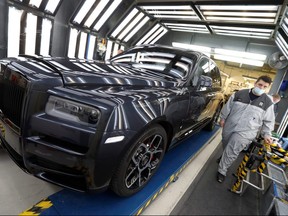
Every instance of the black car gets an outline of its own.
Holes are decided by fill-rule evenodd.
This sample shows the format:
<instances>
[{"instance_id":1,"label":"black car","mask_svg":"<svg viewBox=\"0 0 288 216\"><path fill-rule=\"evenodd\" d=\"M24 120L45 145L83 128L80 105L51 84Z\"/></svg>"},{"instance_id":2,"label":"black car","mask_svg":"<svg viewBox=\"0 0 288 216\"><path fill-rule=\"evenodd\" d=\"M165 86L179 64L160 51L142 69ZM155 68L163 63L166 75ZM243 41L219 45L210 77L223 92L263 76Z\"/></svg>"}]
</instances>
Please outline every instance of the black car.
<instances>
[{"instance_id":1,"label":"black car","mask_svg":"<svg viewBox=\"0 0 288 216\"><path fill-rule=\"evenodd\" d=\"M142 189L157 170L166 151L176 145L182 139L205 127L209 131L213 129L224 101L223 95L221 91L221 80L219 70L214 62L202 53L157 45L142 45L130 49L106 62L50 57L20 56L16 58L8 58L0 60L1 69L0 75L0 137L5 148L13 160L24 170L39 178L58 185L80 191L102 191L110 186L116 194L122 196L129 196Z\"/></svg>"}]
</instances>

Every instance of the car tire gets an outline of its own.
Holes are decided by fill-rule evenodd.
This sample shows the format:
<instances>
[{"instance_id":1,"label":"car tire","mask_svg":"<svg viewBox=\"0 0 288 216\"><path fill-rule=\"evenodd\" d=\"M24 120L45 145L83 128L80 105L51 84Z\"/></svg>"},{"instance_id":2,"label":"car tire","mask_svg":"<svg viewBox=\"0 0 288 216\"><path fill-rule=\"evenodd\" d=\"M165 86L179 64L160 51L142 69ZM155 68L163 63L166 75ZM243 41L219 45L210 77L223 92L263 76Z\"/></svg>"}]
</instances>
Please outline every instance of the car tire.
<instances>
[{"instance_id":1,"label":"car tire","mask_svg":"<svg viewBox=\"0 0 288 216\"><path fill-rule=\"evenodd\" d=\"M127 152L123 158L111 181L111 188L117 195L122 196L130 196L141 190L149 181L159 167L165 153L167 145L167 136L166 132L162 126L157 124L152 126L151 126L142 133L137 139Z\"/></svg>"},{"instance_id":2,"label":"car tire","mask_svg":"<svg viewBox=\"0 0 288 216\"><path fill-rule=\"evenodd\" d=\"M216 111L213 116L211 120L204 128L205 130L209 131L213 131L219 119L220 114L222 106L220 105L219 105L216 110Z\"/></svg>"}]
</instances>

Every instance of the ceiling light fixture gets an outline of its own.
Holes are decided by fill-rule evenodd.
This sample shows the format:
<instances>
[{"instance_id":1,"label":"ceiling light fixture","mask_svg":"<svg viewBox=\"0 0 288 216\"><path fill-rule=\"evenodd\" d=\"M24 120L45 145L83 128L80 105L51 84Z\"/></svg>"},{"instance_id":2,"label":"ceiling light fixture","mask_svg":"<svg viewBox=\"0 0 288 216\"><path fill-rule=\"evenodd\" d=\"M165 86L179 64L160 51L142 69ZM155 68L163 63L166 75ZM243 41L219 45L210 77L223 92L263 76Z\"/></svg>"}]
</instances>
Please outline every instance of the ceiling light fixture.
<instances>
[{"instance_id":1,"label":"ceiling light fixture","mask_svg":"<svg viewBox=\"0 0 288 216\"><path fill-rule=\"evenodd\" d=\"M149 11L150 14L166 14L181 15L195 15L195 12L193 11L161 11L157 10L155 11Z\"/></svg>"},{"instance_id":2,"label":"ceiling light fixture","mask_svg":"<svg viewBox=\"0 0 288 216\"><path fill-rule=\"evenodd\" d=\"M30 13L28 13L27 16L27 24L26 29L25 50L25 54L29 54L31 55L35 54L35 52L36 42L35 44L36 39L37 21L37 16L34 15Z\"/></svg>"},{"instance_id":3,"label":"ceiling light fixture","mask_svg":"<svg viewBox=\"0 0 288 216\"><path fill-rule=\"evenodd\" d=\"M157 36L163 33L163 30L166 29L161 26L158 30L151 35L145 42L145 44L151 44L154 39L158 37Z\"/></svg>"},{"instance_id":4,"label":"ceiling light fixture","mask_svg":"<svg viewBox=\"0 0 288 216\"><path fill-rule=\"evenodd\" d=\"M19 55L19 51L20 35L20 27L21 19L23 11L21 10L19 10L13 7L9 7L8 24L8 38L7 56L10 57L15 57Z\"/></svg>"},{"instance_id":5,"label":"ceiling light fixture","mask_svg":"<svg viewBox=\"0 0 288 216\"><path fill-rule=\"evenodd\" d=\"M257 54L253 53L245 52L230 50L225 49L215 48L215 54L220 54L230 56L236 57L240 57L247 58L255 60L262 60L262 61L266 60L266 57L268 56L261 54Z\"/></svg>"},{"instance_id":6,"label":"ceiling light fixture","mask_svg":"<svg viewBox=\"0 0 288 216\"><path fill-rule=\"evenodd\" d=\"M88 48L87 55L87 59L93 59L94 51L95 44L96 42L96 38L97 40L96 36L90 34L89 37Z\"/></svg>"},{"instance_id":7,"label":"ceiling light fixture","mask_svg":"<svg viewBox=\"0 0 288 216\"><path fill-rule=\"evenodd\" d=\"M129 41L130 38L135 34L137 33L135 32L139 32L138 31L144 24L148 22L150 18L147 16L137 25L137 26L133 28L133 29L124 39L125 42Z\"/></svg>"},{"instance_id":8,"label":"ceiling light fixture","mask_svg":"<svg viewBox=\"0 0 288 216\"><path fill-rule=\"evenodd\" d=\"M135 15L139 12L138 9L134 8L125 18L117 28L112 32L111 36L115 38L118 34L124 27L125 26L130 22Z\"/></svg>"},{"instance_id":9,"label":"ceiling light fixture","mask_svg":"<svg viewBox=\"0 0 288 216\"><path fill-rule=\"evenodd\" d=\"M251 10L252 11L277 11L279 7L275 5L266 5L268 6L262 5L252 6L234 5L233 6L227 5L203 5L199 6L200 10L213 10L211 11L219 10L223 11L224 10L233 10L237 11L242 10L247 11Z\"/></svg>"},{"instance_id":10,"label":"ceiling light fixture","mask_svg":"<svg viewBox=\"0 0 288 216\"><path fill-rule=\"evenodd\" d=\"M271 13L265 12L267 13L262 13L246 12L226 12L210 11L205 11L204 10L203 15L208 16L206 15L212 16L210 15L215 16L215 15L218 16L232 16L232 17L236 16L240 16L255 17L275 17L276 15L276 13L275 12Z\"/></svg>"},{"instance_id":11,"label":"ceiling light fixture","mask_svg":"<svg viewBox=\"0 0 288 216\"><path fill-rule=\"evenodd\" d=\"M143 8L145 10L192 10L192 7L190 5L186 5L178 6L174 5L176 6L144 6L140 7Z\"/></svg>"},{"instance_id":12,"label":"ceiling light fixture","mask_svg":"<svg viewBox=\"0 0 288 216\"><path fill-rule=\"evenodd\" d=\"M172 42L172 46L181 48L193 50L205 53L208 56L212 55L211 54L211 49L210 47L202 46L188 44L175 42Z\"/></svg>"},{"instance_id":13,"label":"ceiling light fixture","mask_svg":"<svg viewBox=\"0 0 288 216\"><path fill-rule=\"evenodd\" d=\"M219 26L211 25L210 27L217 29L233 30L245 31L249 31L254 32L254 31L261 32L273 32L273 30L271 29L255 28L250 28L240 27L224 26Z\"/></svg>"},{"instance_id":14,"label":"ceiling light fixture","mask_svg":"<svg viewBox=\"0 0 288 216\"><path fill-rule=\"evenodd\" d=\"M287 60L288 58L288 44L283 37L278 31L276 34L275 44L276 43L278 47L286 58Z\"/></svg>"},{"instance_id":15,"label":"ceiling light fixture","mask_svg":"<svg viewBox=\"0 0 288 216\"><path fill-rule=\"evenodd\" d=\"M178 15L180 16L174 15L154 15L155 18L165 18L180 19L195 19L200 20L199 17L195 15L196 16L184 16Z\"/></svg>"},{"instance_id":16,"label":"ceiling light fixture","mask_svg":"<svg viewBox=\"0 0 288 216\"><path fill-rule=\"evenodd\" d=\"M153 44L166 34L168 31L166 28L162 27L161 29L162 31L159 35L150 42L150 44Z\"/></svg>"},{"instance_id":17,"label":"ceiling light fixture","mask_svg":"<svg viewBox=\"0 0 288 216\"><path fill-rule=\"evenodd\" d=\"M226 55L215 54L214 57L215 59L227 61L235 62L237 63L249 65L261 67L264 65L264 62L262 61L247 59L246 59L239 57L228 56Z\"/></svg>"},{"instance_id":18,"label":"ceiling light fixture","mask_svg":"<svg viewBox=\"0 0 288 216\"><path fill-rule=\"evenodd\" d=\"M111 15L118 6L122 1L123 0L115 0L105 12L98 22L96 24L94 28L95 29L98 31L102 26L104 23Z\"/></svg>"},{"instance_id":19,"label":"ceiling light fixture","mask_svg":"<svg viewBox=\"0 0 288 216\"><path fill-rule=\"evenodd\" d=\"M52 23L51 21L47 19L43 19L42 26L42 30L41 35L42 35L41 39L40 52L41 55L45 56L49 55L50 39L51 35Z\"/></svg>"},{"instance_id":20,"label":"ceiling light fixture","mask_svg":"<svg viewBox=\"0 0 288 216\"><path fill-rule=\"evenodd\" d=\"M144 44L148 37L150 37L159 27L160 29L160 25L158 24L156 24L148 33L143 36L145 37L143 37L138 41L136 45L143 44Z\"/></svg>"},{"instance_id":21,"label":"ceiling light fixture","mask_svg":"<svg viewBox=\"0 0 288 216\"><path fill-rule=\"evenodd\" d=\"M225 33L219 32L215 34L222 35L230 36L241 37L247 37L252 38L265 39L269 39L272 37L270 36L261 36L249 35L241 34L240 32L238 33L232 33L234 34L230 33Z\"/></svg>"},{"instance_id":22,"label":"ceiling light fixture","mask_svg":"<svg viewBox=\"0 0 288 216\"><path fill-rule=\"evenodd\" d=\"M105 60L112 58L111 57L113 42L109 40L107 42L107 47L105 56Z\"/></svg>"},{"instance_id":23,"label":"ceiling light fixture","mask_svg":"<svg viewBox=\"0 0 288 216\"><path fill-rule=\"evenodd\" d=\"M80 24L85 16L88 12L95 2L95 0L86 0L84 4L83 4L81 8L78 12L73 21L74 22Z\"/></svg>"},{"instance_id":24,"label":"ceiling light fixture","mask_svg":"<svg viewBox=\"0 0 288 216\"><path fill-rule=\"evenodd\" d=\"M105 0L101 0L91 14L86 21L84 25L90 27L95 20L96 20L99 15L103 10L108 3L110 1Z\"/></svg>"},{"instance_id":25,"label":"ceiling light fixture","mask_svg":"<svg viewBox=\"0 0 288 216\"><path fill-rule=\"evenodd\" d=\"M268 39L271 35L271 33L267 33L251 32L237 31L221 30L215 30L216 33L227 33L234 34L236 37L238 34L247 35L261 36L268 37Z\"/></svg>"},{"instance_id":26,"label":"ceiling light fixture","mask_svg":"<svg viewBox=\"0 0 288 216\"><path fill-rule=\"evenodd\" d=\"M75 58L75 51L77 42L77 38L78 32L76 29L72 28L71 27L70 32L69 43L68 52L67 56L71 58Z\"/></svg>"},{"instance_id":27,"label":"ceiling light fixture","mask_svg":"<svg viewBox=\"0 0 288 216\"><path fill-rule=\"evenodd\" d=\"M183 28L182 29L180 28L169 28L173 31L188 32L197 33L201 33L206 34L210 33L208 31L204 31L200 29L194 29L196 30L185 28L187 29Z\"/></svg>"},{"instance_id":28,"label":"ceiling light fixture","mask_svg":"<svg viewBox=\"0 0 288 216\"><path fill-rule=\"evenodd\" d=\"M211 16L207 16L206 19L209 20L214 20L235 21L241 21L258 22L273 23L275 19L263 18L257 18L241 17L223 17Z\"/></svg>"},{"instance_id":29,"label":"ceiling light fixture","mask_svg":"<svg viewBox=\"0 0 288 216\"><path fill-rule=\"evenodd\" d=\"M51 1L52 0L48 1L47 6L46 4L45 10L53 14L54 14L55 11L60 1L61 0L55 0Z\"/></svg>"},{"instance_id":30,"label":"ceiling light fixture","mask_svg":"<svg viewBox=\"0 0 288 216\"><path fill-rule=\"evenodd\" d=\"M130 31L131 31L132 28L136 26L135 25L144 17L144 12L143 14L142 12L138 14L134 20L132 20L132 21L124 30L119 36L118 39L121 40L122 40L125 35Z\"/></svg>"},{"instance_id":31,"label":"ceiling light fixture","mask_svg":"<svg viewBox=\"0 0 288 216\"><path fill-rule=\"evenodd\" d=\"M42 0L30 0L29 3L29 5L35 6L35 7L39 8L40 4L41 4Z\"/></svg>"}]
</instances>

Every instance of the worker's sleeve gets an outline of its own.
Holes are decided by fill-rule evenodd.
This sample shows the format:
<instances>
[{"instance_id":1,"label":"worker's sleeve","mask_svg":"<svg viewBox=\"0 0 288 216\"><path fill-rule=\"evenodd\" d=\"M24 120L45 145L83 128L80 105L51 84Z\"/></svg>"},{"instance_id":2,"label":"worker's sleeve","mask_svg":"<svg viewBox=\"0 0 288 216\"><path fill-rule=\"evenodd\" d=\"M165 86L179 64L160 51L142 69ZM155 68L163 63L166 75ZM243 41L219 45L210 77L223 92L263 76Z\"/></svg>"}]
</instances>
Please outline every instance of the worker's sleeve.
<instances>
[{"instance_id":1,"label":"worker's sleeve","mask_svg":"<svg viewBox=\"0 0 288 216\"><path fill-rule=\"evenodd\" d=\"M236 93L232 94L229 98L227 102L223 107L220 114L220 119L224 119L225 120L228 116L230 113L232 107L234 103L234 100L235 94Z\"/></svg>"},{"instance_id":2,"label":"worker's sleeve","mask_svg":"<svg viewBox=\"0 0 288 216\"><path fill-rule=\"evenodd\" d=\"M267 110L264 115L262 128L261 131L261 135L264 139L266 137L270 137L272 136L272 132L274 129L275 121L274 106L270 106Z\"/></svg>"}]
</instances>

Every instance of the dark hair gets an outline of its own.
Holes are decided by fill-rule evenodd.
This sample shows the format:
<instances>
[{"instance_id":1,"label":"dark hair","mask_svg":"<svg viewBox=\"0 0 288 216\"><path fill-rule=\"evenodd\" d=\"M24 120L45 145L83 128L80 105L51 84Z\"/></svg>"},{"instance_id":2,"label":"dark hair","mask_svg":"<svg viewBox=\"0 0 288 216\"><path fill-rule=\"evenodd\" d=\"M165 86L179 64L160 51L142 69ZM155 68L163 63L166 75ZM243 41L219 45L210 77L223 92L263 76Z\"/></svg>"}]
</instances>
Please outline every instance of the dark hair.
<instances>
[{"instance_id":1,"label":"dark hair","mask_svg":"<svg viewBox=\"0 0 288 216\"><path fill-rule=\"evenodd\" d=\"M261 80L262 80L267 83L269 83L269 86L272 82L272 81L271 77L265 75L258 77L257 81L256 82L256 83Z\"/></svg>"}]
</instances>

